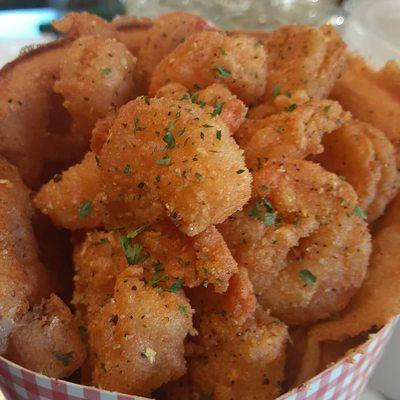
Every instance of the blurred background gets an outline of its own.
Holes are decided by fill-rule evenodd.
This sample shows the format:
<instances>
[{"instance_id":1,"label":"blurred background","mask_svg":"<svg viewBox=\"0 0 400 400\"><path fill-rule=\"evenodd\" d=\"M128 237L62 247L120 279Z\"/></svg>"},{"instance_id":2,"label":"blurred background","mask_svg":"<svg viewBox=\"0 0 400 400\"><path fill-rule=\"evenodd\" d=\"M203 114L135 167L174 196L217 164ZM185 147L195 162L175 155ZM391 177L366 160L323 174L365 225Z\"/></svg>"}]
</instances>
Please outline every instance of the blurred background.
<instances>
[{"instance_id":1,"label":"blurred background","mask_svg":"<svg viewBox=\"0 0 400 400\"><path fill-rule=\"evenodd\" d=\"M60 18L69 11L89 11L109 20L121 15L134 15L140 17L153 17L169 11L180 10L196 13L227 29L271 30L285 24L302 23L318 26L324 23L329 23L336 26L348 44L350 49L359 52L378 68L389 59L396 59L400 61L400 0L202 0L46 0L0 0L0 66L16 57L22 47L32 44L44 43L57 38L51 26L51 20ZM398 328L362 399L363 400L378 400L383 399L400 400L400 380L397 375L400 368L400 329Z\"/></svg>"}]
</instances>

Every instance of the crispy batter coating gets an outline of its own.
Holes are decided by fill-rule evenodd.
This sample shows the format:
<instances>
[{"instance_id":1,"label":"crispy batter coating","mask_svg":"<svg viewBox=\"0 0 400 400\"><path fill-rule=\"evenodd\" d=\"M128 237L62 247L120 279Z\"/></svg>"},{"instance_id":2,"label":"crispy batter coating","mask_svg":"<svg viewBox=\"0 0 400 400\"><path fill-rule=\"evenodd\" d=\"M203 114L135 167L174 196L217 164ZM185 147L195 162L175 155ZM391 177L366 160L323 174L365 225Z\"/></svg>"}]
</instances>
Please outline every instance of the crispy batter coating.
<instances>
[{"instance_id":1,"label":"crispy batter coating","mask_svg":"<svg viewBox=\"0 0 400 400\"><path fill-rule=\"evenodd\" d=\"M16 322L28 311L29 307L36 303L49 294L50 279L47 272L38 259L38 250L31 223L33 212L29 191L23 183L16 168L10 164L4 159L0 157L0 266L1 270L0 279L0 353L4 352L8 336Z\"/></svg>"},{"instance_id":2,"label":"crispy batter coating","mask_svg":"<svg viewBox=\"0 0 400 400\"><path fill-rule=\"evenodd\" d=\"M53 27L59 32L64 34L71 38L75 39L85 35L106 38L118 38L118 33L114 25L101 18L96 15L85 12L77 13L79 12L69 12L66 16L59 21L55 20L52 23Z\"/></svg>"},{"instance_id":3,"label":"crispy batter coating","mask_svg":"<svg viewBox=\"0 0 400 400\"><path fill-rule=\"evenodd\" d=\"M381 71L373 71L362 58L353 55L348 57L348 67L341 78L336 83L330 95L334 99L340 102L345 109L351 111L354 117L369 123L383 131L392 143L395 148L397 159L397 164L400 165L399 151L400 147L400 94L398 82L400 75L399 67L394 63L388 63Z\"/></svg>"},{"instance_id":4,"label":"crispy batter coating","mask_svg":"<svg viewBox=\"0 0 400 400\"><path fill-rule=\"evenodd\" d=\"M107 113L106 116L97 120L93 130L92 130L90 146L92 151L98 154L100 153L102 148L108 137L109 131L115 119L116 115L116 111L112 110Z\"/></svg>"},{"instance_id":5,"label":"crispy batter coating","mask_svg":"<svg viewBox=\"0 0 400 400\"><path fill-rule=\"evenodd\" d=\"M10 336L9 343L6 355L10 360L30 370L41 373L51 377L57 378L68 377L81 366L86 356L86 349L80 337L78 327L68 307L56 295L51 295L49 299L43 301L41 305L34 307L32 311L26 314L16 327Z\"/></svg>"},{"instance_id":6,"label":"crispy batter coating","mask_svg":"<svg viewBox=\"0 0 400 400\"><path fill-rule=\"evenodd\" d=\"M238 272L230 278L228 290L224 293L217 293L209 287L198 287L188 291L188 296L193 307L196 311L196 315L197 319L203 315L218 314L222 315L239 324L243 323L248 319L253 317L256 307L256 298L254 292L253 286L249 278L247 270L240 266Z\"/></svg>"},{"instance_id":7,"label":"crispy batter coating","mask_svg":"<svg viewBox=\"0 0 400 400\"><path fill-rule=\"evenodd\" d=\"M357 205L357 195L349 184L310 161L297 160L279 161L269 160L263 169L254 174L252 199L244 210L235 214L219 227L234 257L239 264L247 268L259 300L264 307L271 309L272 314L289 324L298 324L323 318L345 307L364 280L370 252L370 238L365 221L360 216L361 212Z\"/></svg>"},{"instance_id":8,"label":"crispy batter coating","mask_svg":"<svg viewBox=\"0 0 400 400\"><path fill-rule=\"evenodd\" d=\"M40 209L44 214L48 215L57 226L73 230L78 229L87 229L96 227L101 225L103 215L103 211L101 190L102 186L101 182L100 173L94 153L88 152L82 162L71 167L60 175L56 175L53 179L43 186L37 194L34 200L36 207Z\"/></svg>"},{"instance_id":9,"label":"crispy batter coating","mask_svg":"<svg viewBox=\"0 0 400 400\"><path fill-rule=\"evenodd\" d=\"M338 103L327 100L308 102L293 109L289 107L286 111L258 120L248 120L242 126L236 135L237 139L244 149L247 165L254 170L259 169L269 158L295 158L302 159L312 154L317 154L323 151L321 143L322 136L331 132L339 127L350 118L349 113L344 112Z\"/></svg>"},{"instance_id":10,"label":"crispy batter coating","mask_svg":"<svg viewBox=\"0 0 400 400\"><path fill-rule=\"evenodd\" d=\"M109 226L136 226L165 219L166 213L178 228L189 236L193 236L201 232L211 225L221 222L245 204L250 195L251 177L244 163L242 152L232 138L225 124L218 116L211 117L212 108L164 98L158 99L139 98L121 107L110 131L108 142L104 146L100 155L100 167L107 198L107 207L111 220Z\"/></svg>"},{"instance_id":11,"label":"crispy batter coating","mask_svg":"<svg viewBox=\"0 0 400 400\"><path fill-rule=\"evenodd\" d=\"M60 64L60 78L54 85L54 91L63 95L64 99L64 105L72 116L76 131L85 136L90 137L93 128L97 120L105 116L109 110L115 109L128 101L133 96L134 78L134 71L136 59L123 44L114 39L89 36L82 36L74 41L66 52Z\"/></svg>"},{"instance_id":12,"label":"crispy batter coating","mask_svg":"<svg viewBox=\"0 0 400 400\"><path fill-rule=\"evenodd\" d=\"M322 99L328 95L334 84L344 69L346 63L345 44L332 26L325 25L317 29L306 25L288 25L280 28L267 35L263 41L268 57L268 77L263 101L271 103L276 94L292 93L298 90L305 90L311 98Z\"/></svg>"},{"instance_id":13,"label":"crispy batter coating","mask_svg":"<svg viewBox=\"0 0 400 400\"><path fill-rule=\"evenodd\" d=\"M206 31L193 35L162 60L155 69L151 80L149 92L153 95L164 85L171 82L181 83L191 91L209 86L214 83L222 83L227 86L230 91L236 95L247 104L253 103L264 93L266 77L266 54L262 45L258 46L256 39L249 36L241 35L229 36L223 33Z\"/></svg>"},{"instance_id":14,"label":"crispy batter coating","mask_svg":"<svg viewBox=\"0 0 400 400\"><path fill-rule=\"evenodd\" d=\"M398 251L400 243L400 225L396 224L381 230L373 240L373 250L366 280L345 310L341 312L339 318L320 323L311 328L308 334L307 346L299 376L298 381L302 382L313 376L319 364L320 344L325 341L340 341L353 337L374 327L379 328L386 324L400 312L400 270L398 266Z\"/></svg>"},{"instance_id":15,"label":"crispy batter coating","mask_svg":"<svg viewBox=\"0 0 400 400\"><path fill-rule=\"evenodd\" d=\"M179 83L169 83L160 88L156 93L156 97L163 97L172 98L178 100L188 100L203 107L206 104L214 108L212 115L219 115L221 119L225 122L231 133L235 132L245 120L247 109L244 103L229 91L229 89L222 84L213 84L204 89L198 91L194 93L189 92L184 86Z\"/></svg>"},{"instance_id":16,"label":"crispy batter coating","mask_svg":"<svg viewBox=\"0 0 400 400\"><path fill-rule=\"evenodd\" d=\"M182 12L175 12L160 16L153 21L153 24L146 34L146 38L139 51L138 56L138 61L137 70L141 81L140 83L146 91L150 79L154 70L161 60L173 51L179 45L185 41L191 35L206 30L216 30L207 21L198 16Z\"/></svg>"},{"instance_id":17,"label":"crispy batter coating","mask_svg":"<svg viewBox=\"0 0 400 400\"><path fill-rule=\"evenodd\" d=\"M188 361L188 372L194 396L211 396L214 400L265 399L274 399L280 395L280 383L282 382L285 359L285 348L288 337L287 328L284 324L259 309L255 318L251 319L240 325L220 315L205 316L201 321L195 354Z\"/></svg>"},{"instance_id":18,"label":"crispy batter coating","mask_svg":"<svg viewBox=\"0 0 400 400\"><path fill-rule=\"evenodd\" d=\"M114 296L108 304L99 310L97 317L91 320L89 327L89 344L91 348L97 355L93 372L93 383L105 389L131 394L148 396L155 389L163 384L180 377L186 372L186 364L184 358L184 341L188 333L192 331L192 317L193 311L183 292L173 293L166 291L160 292L150 286L145 284L136 277L135 267L131 267L118 275L114 291Z\"/></svg>"},{"instance_id":19,"label":"crispy batter coating","mask_svg":"<svg viewBox=\"0 0 400 400\"><path fill-rule=\"evenodd\" d=\"M328 170L344 178L353 186L359 197L359 204L367 213L369 222L376 220L384 211L386 206L393 198L398 191L399 179L396 164L394 149L390 142L381 131L369 124L354 120L347 123L339 129L324 137L322 143L325 151L315 159Z\"/></svg>"},{"instance_id":20,"label":"crispy batter coating","mask_svg":"<svg viewBox=\"0 0 400 400\"><path fill-rule=\"evenodd\" d=\"M176 228L164 226L162 231L132 231L126 235L114 231L110 232L87 232L86 240L81 244L76 246L74 252L74 262L76 270L73 303L78 311L80 318L86 322L109 300L113 293L116 276L131 264L141 264L145 281L156 287L168 289L175 285L189 287L213 285L213 290L220 293L226 291L229 284L233 283L231 276L237 272L237 265L230 253L220 233L213 226L193 238L189 238L179 232ZM136 250L136 258L131 254ZM231 309L236 305L232 304Z\"/></svg>"}]
</instances>

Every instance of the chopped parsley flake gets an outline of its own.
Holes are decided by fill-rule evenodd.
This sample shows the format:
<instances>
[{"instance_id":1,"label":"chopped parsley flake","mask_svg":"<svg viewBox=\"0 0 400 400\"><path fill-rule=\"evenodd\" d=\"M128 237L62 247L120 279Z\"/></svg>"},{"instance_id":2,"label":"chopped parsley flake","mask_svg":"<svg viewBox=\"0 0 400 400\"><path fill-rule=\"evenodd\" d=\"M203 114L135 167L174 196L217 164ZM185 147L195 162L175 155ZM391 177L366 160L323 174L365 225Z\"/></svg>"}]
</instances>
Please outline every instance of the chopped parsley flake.
<instances>
[{"instance_id":1,"label":"chopped parsley flake","mask_svg":"<svg viewBox=\"0 0 400 400\"><path fill-rule=\"evenodd\" d=\"M259 220L263 222L266 226L272 226L276 225L277 219L277 214L270 202L266 198L262 198L254 202L252 207L248 210L248 214L250 217L254 217Z\"/></svg>"},{"instance_id":2,"label":"chopped parsley flake","mask_svg":"<svg viewBox=\"0 0 400 400\"><path fill-rule=\"evenodd\" d=\"M209 128L213 128L213 126L208 124L203 124L202 127Z\"/></svg>"},{"instance_id":3,"label":"chopped parsley flake","mask_svg":"<svg viewBox=\"0 0 400 400\"><path fill-rule=\"evenodd\" d=\"M269 189L270 188L266 185L261 185L261 189L265 191Z\"/></svg>"},{"instance_id":4,"label":"chopped parsley flake","mask_svg":"<svg viewBox=\"0 0 400 400\"><path fill-rule=\"evenodd\" d=\"M168 290L168 292L175 293L177 293L182 287L184 282L182 278L177 278L175 281Z\"/></svg>"},{"instance_id":5,"label":"chopped parsley flake","mask_svg":"<svg viewBox=\"0 0 400 400\"><path fill-rule=\"evenodd\" d=\"M284 129L283 126L279 125L276 127L276 131L279 133L283 133Z\"/></svg>"},{"instance_id":6,"label":"chopped parsley flake","mask_svg":"<svg viewBox=\"0 0 400 400\"><path fill-rule=\"evenodd\" d=\"M134 119L134 133L144 131L145 128L140 126L140 122L138 118L136 116Z\"/></svg>"},{"instance_id":7,"label":"chopped parsley flake","mask_svg":"<svg viewBox=\"0 0 400 400\"><path fill-rule=\"evenodd\" d=\"M207 288L209 283L208 280L207 281L206 279L202 281L201 285L205 288Z\"/></svg>"},{"instance_id":8,"label":"chopped parsley flake","mask_svg":"<svg viewBox=\"0 0 400 400\"><path fill-rule=\"evenodd\" d=\"M64 366L67 366L74 353L74 352L70 351L72 352L62 353L54 352L52 353L57 360L61 362Z\"/></svg>"},{"instance_id":9,"label":"chopped parsley flake","mask_svg":"<svg viewBox=\"0 0 400 400\"><path fill-rule=\"evenodd\" d=\"M215 103L213 112L211 114L212 117L214 117L221 114L224 104L225 103Z\"/></svg>"},{"instance_id":10,"label":"chopped parsley flake","mask_svg":"<svg viewBox=\"0 0 400 400\"><path fill-rule=\"evenodd\" d=\"M286 112L291 112L293 111L298 107L296 103L292 103L292 104L288 106L283 110Z\"/></svg>"},{"instance_id":11,"label":"chopped parsley flake","mask_svg":"<svg viewBox=\"0 0 400 400\"><path fill-rule=\"evenodd\" d=\"M219 46L219 50L221 54L222 55L226 55L227 54L224 48L220 47Z\"/></svg>"},{"instance_id":12,"label":"chopped parsley flake","mask_svg":"<svg viewBox=\"0 0 400 400\"><path fill-rule=\"evenodd\" d=\"M171 163L171 159L167 156L165 156L161 159L156 160L156 164L162 166L169 166Z\"/></svg>"},{"instance_id":13,"label":"chopped parsley flake","mask_svg":"<svg viewBox=\"0 0 400 400\"><path fill-rule=\"evenodd\" d=\"M306 285L313 286L316 282L317 279L309 270L305 269L304 269L299 272L299 275L302 280L303 280Z\"/></svg>"},{"instance_id":14,"label":"chopped parsley flake","mask_svg":"<svg viewBox=\"0 0 400 400\"><path fill-rule=\"evenodd\" d=\"M200 181L201 180L203 179L203 175L197 172L195 174L195 178Z\"/></svg>"},{"instance_id":15,"label":"chopped parsley flake","mask_svg":"<svg viewBox=\"0 0 400 400\"><path fill-rule=\"evenodd\" d=\"M155 264L154 269L155 271L153 275L152 275L147 283L149 285L154 287L157 283L164 279L164 272L165 270L163 264L160 262L159 262Z\"/></svg>"},{"instance_id":16,"label":"chopped parsley flake","mask_svg":"<svg viewBox=\"0 0 400 400\"><path fill-rule=\"evenodd\" d=\"M222 67L216 67L216 73L218 77L225 78L229 77L231 74L232 73L228 70Z\"/></svg>"},{"instance_id":17,"label":"chopped parsley flake","mask_svg":"<svg viewBox=\"0 0 400 400\"><path fill-rule=\"evenodd\" d=\"M236 171L237 174L241 174L245 172L245 170L241 169L240 169Z\"/></svg>"},{"instance_id":18,"label":"chopped parsley flake","mask_svg":"<svg viewBox=\"0 0 400 400\"><path fill-rule=\"evenodd\" d=\"M323 111L324 113L328 113L330 108L330 105L326 105L328 106L323 107Z\"/></svg>"},{"instance_id":19,"label":"chopped parsley flake","mask_svg":"<svg viewBox=\"0 0 400 400\"><path fill-rule=\"evenodd\" d=\"M150 105L150 98L148 96L144 96L144 102L148 105Z\"/></svg>"},{"instance_id":20,"label":"chopped parsley flake","mask_svg":"<svg viewBox=\"0 0 400 400\"><path fill-rule=\"evenodd\" d=\"M171 149L175 147L175 139L173 135L170 131L167 131L162 140L166 143L166 147L169 149Z\"/></svg>"},{"instance_id":21,"label":"chopped parsley flake","mask_svg":"<svg viewBox=\"0 0 400 400\"><path fill-rule=\"evenodd\" d=\"M257 40L254 45L255 49L256 48L262 45L262 44L261 40Z\"/></svg>"},{"instance_id":22,"label":"chopped parsley flake","mask_svg":"<svg viewBox=\"0 0 400 400\"><path fill-rule=\"evenodd\" d=\"M131 164L130 166L129 164L125 166L123 170L124 173L127 174L131 172Z\"/></svg>"},{"instance_id":23,"label":"chopped parsley flake","mask_svg":"<svg viewBox=\"0 0 400 400\"><path fill-rule=\"evenodd\" d=\"M109 68L104 68L106 69L102 69L101 72L100 70L101 74L105 75L109 75L111 73L111 69Z\"/></svg>"},{"instance_id":24,"label":"chopped parsley flake","mask_svg":"<svg viewBox=\"0 0 400 400\"><path fill-rule=\"evenodd\" d=\"M354 207L354 213L360 217L365 220L367 219L367 215L366 214L361 208L359 205L356 205L355 209Z\"/></svg>"},{"instance_id":25,"label":"chopped parsley flake","mask_svg":"<svg viewBox=\"0 0 400 400\"><path fill-rule=\"evenodd\" d=\"M186 268L187 267L188 267L190 263L179 257L177 259L178 264L182 265L181 266Z\"/></svg>"},{"instance_id":26,"label":"chopped parsley flake","mask_svg":"<svg viewBox=\"0 0 400 400\"><path fill-rule=\"evenodd\" d=\"M217 140L221 141L222 133L222 131L221 130L217 130L216 132L216 136Z\"/></svg>"},{"instance_id":27,"label":"chopped parsley flake","mask_svg":"<svg viewBox=\"0 0 400 400\"><path fill-rule=\"evenodd\" d=\"M79 208L79 216L80 218L84 218L88 216L92 213L92 204L90 201L86 201L82 203Z\"/></svg>"},{"instance_id":28,"label":"chopped parsley flake","mask_svg":"<svg viewBox=\"0 0 400 400\"><path fill-rule=\"evenodd\" d=\"M182 313L186 313L187 311L187 307L181 304L180 303L178 307L180 312Z\"/></svg>"},{"instance_id":29,"label":"chopped parsley flake","mask_svg":"<svg viewBox=\"0 0 400 400\"><path fill-rule=\"evenodd\" d=\"M119 240L127 261L129 265L139 264L146 260L148 256L143 250L142 244L134 243L132 248L130 241L132 237L136 231L134 231L127 235L120 235Z\"/></svg>"},{"instance_id":30,"label":"chopped parsley flake","mask_svg":"<svg viewBox=\"0 0 400 400\"><path fill-rule=\"evenodd\" d=\"M144 231L147 227L148 226L144 225L128 233L126 236L128 239L132 239L134 238Z\"/></svg>"},{"instance_id":31,"label":"chopped parsley flake","mask_svg":"<svg viewBox=\"0 0 400 400\"><path fill-rule=\"evenodd\" d=\"M280 92L280 88L278 84L276 82L273 87L272 94L274 99L275 98L278 96L279 96Z\"/></svg>"},{"instance_id":32,"label":"chopped parsley flake","mask_svg":"<svg viewBox=\"0 0 400 400\"><path fill-rule=\"evenodd\" d=\"M177 135L178 136L182 136L185 132L185 128L181 128L183 129L178 130Z\"/></svg>"}]
</instances>

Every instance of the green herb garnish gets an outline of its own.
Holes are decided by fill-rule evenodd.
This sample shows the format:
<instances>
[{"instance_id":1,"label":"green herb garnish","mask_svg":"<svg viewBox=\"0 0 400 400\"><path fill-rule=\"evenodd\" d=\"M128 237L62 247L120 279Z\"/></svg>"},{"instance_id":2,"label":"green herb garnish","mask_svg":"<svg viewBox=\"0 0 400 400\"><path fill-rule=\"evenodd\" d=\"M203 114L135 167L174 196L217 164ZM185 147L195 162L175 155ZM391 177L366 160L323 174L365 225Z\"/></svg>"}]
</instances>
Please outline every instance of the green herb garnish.
<instances>
[{"instance_id":1,"label":"green herb garnish","mask_svg":"<svg viewBox=\"0 0 400 400\"><path fill-rule=\"evenodd\" d=\"M90 201L86 201L82 203L79 208L79 216L80 218L84 218L88 216L92 213L92 208L93 210L92 204Z\"/></svg>"},{"instance_id":2,"label":"green herb garnish","mask_svg":"<svg viewBox=\"0 0 400 400\"><path fill-rule=\"evenodd\" d=\"M273 87L272 94L274 99L275 98L280 94L280 88L278 84L276 82Z\"/></svg>"},{"instance_id":3,"label":"green herb garnish","mask_svg":"<svg viewBox=\"0 0 400 400\"><path fill-rule=\"evenodd\" d=\"M162 166L169 166L171 163L171 159L167 156L165 156L161 159L156 160L156 164Z\"/></svg>"},{"instance_id":4,"label":"green herb garnish","mask_svg":"<svg viewBox=\"0 0 400 400\"><path fill-rule=\"evenodd\" d=\"M64 366L66 366L68 365L70 360L74 353L74 352L70 351L72 352L62 353L54 352L52 353L57 360L61 362Z\"/></svg>"},{"instance_id":5,"label":"green herb garnish","mask_svg":"<svg viewBox=\"0 0 400 400\"><path fill-rule=\"evenodd\" d=\"M168 292L175 293L177 293L182 287L184 282L182 278L177 278L175 281L168 290Z\"/></svg>"},{"instance_id":6,"label":"green herb garnish","mask_svg":"<svg viewBox=\"0 0 400 400\"><path fill-rule=\"evenodd\" d=\"M316 283L317 279L308 269L302 269L299 273L300 278L301 278L306 285L312 286Z\"/></svg>"},{"instance_id":7,"label":"green herb garnish","mask_svg":"<svg viewBox=\"0 0 400 400\"><path fill-rule=\"evenodd\" d=\"M367 219L367 215L366 214L361 208L359 205L356 205L354 209L354 213L360 217L365 220Z\"/></svg>"},{"instance_id":8,"label":"green herb garnish","mask_svg":"<svg viewBox=\"0 0 400 400\"><path fill-rule=\"evenodd\" d=\"M225 78L229 77L231 74L232 73L228 70L222 67L216 67L216 73L218 77Z\"/></svg>"}]
</instances>

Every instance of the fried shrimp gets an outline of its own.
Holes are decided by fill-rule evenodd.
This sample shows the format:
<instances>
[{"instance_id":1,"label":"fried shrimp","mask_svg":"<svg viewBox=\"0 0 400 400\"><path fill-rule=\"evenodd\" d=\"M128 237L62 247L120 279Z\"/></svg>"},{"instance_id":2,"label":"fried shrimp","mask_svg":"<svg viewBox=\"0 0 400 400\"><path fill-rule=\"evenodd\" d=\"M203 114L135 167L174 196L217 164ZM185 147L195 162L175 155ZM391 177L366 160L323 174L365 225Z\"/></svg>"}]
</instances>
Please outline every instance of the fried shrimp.
<instances>
[{"instance_id":1,"label":"fried shrimp","mask_svg":"<svg viewBox=\"0 0 400 400\"><path fill-rule=\"evenodd\" d=\"M87 229L96 227L102 225L103 213L101 191L102 186L100 177L100 173L94 153L88 152L82 162L71 167L60 175L56 175L53 179L43 186L36 196L34 200L36 207L51 218L54 224L61 227L74 230L77 229Z\"/></svg>"},{"instance_id":2,"label":"fried shrimp","mask_svg":"<svg viewBox=\"0 0 400 400\"><path fill-rule=\"evenodd\" d=\"M400 145L400 110L399 106L400 102L399 86L400 68L393 63L388 63L384 68L379 71L372 70L361 57L353 56L348 56L348 66L340 80L337 81L330 95L334 99L340 102L345 109L351 111L354 117L362 121L369 123L383 131L393 145L396 153L398 166L400 166L400 159L399 155Z\"/></svg>"},{"instance_id":3,"label":"fried shrimp","mask_svg":"<svg viewBox=\"0 0 400 400\"><path fill-rule=\"evenodd\" d=\"M105 116L109 111L117 108L132 98L134 83L134 71L136 59L123 44L113 39L107 39L90 36L82 36L75 40L65 53L60 65L60 78L54 85L55 92L60 93L64 99L64 105L71 115L75 125L75 130L84 136L89 137L97 120Z\"/></svg>"},{"instance_id":4,"label":"fried shrimp","mask_svg":"<svg viewBox=\"0 0 400 400\"><path fill-rule=\"evenodd\" d=\"M223 33L206 31L191 36L160 62L155 69L151 80L149 92L152 96L164 85L171 82L181 83L191 91L204 88L214 83L223 83L232 92L247 104L254 103L264 92L266 77L266 54L263 46L257 44L257 40L249 36L241 35L229 36Z\"/></svg>"},{"instance_id":5,"label":"fried shrimp","mask_svg":"<svg viewBox=\"0 0 400 400\"><path fill-rule=\"evenodd\" d=\"M213 27L205 20L195 15L182 12L176 12L163 15L153 21L153 24L146 34L146 39L144 43L140 48L138 55L138 64L137 66L138 74L141 80L140 84L146 89L152 74L155 68L160 62L165 57L172 52L175 48L186 40L191 35L206 30L217 30Z\"/></svg>"},{"instance_id":6,"label":"fried shrimp","mask_svg":"<svg viewBox=\"0 0 400 400\"><path fill-rule=\"evenodd\" d=\"M33 305L49 294L50 278L38 258L38 249L31 222L34 211L29 197L30 193L22 181L16 168L10 164L4 159L0 157L0 265L1 269L0 280L0 353L4 352L7 344L7 339L15 324L28 310Z\"/></svg>"},{"instance_id":7,"label":"fried shrimp","mask_svg":"<svg viewBox=\"0 0 400 400\"><path fill-rule=\"evenodd\" d=\"M305 25L291 25L282 27L268 34L263 41L268 57L268 76L264 98L265 102L271 103L275 96L287 93L289 96L298 90L305 90L311 98L322 99L328 95L334 84L344 69L346 64L345 44L332 26L324 25L318 29Z\"/></svg>"},{"instance_id":8,"label":"fried shrimp","mask_svg":"<svg viewBox=\"0 0 400 400\"><path fill-rule=\"evenodd\" d=\"M357 204L357 196L352 187L338 177L310 161L296 160L281 161L269 160L262 169L254 174L252 199L244 210L233 215L219 227L234 257L239 264L247 268L260 303L265 307L271 309L271 313L289 324L298 324L323 318L344 308L363 282L366 272L370 251L370 237L365 221L359 216L363 214Z\"/></svg>"},{"instance_id":9,"label":"fried shrimp","mask_svg":"<svg viewBox=\"0 0 400 400\"><path fill-rule=\"evenodd\" d=\"M349 338L355 337L361 333L366 332L372 328L381 328L400 313L400 270L398 266L398 249L400 245L400 225L396 224L380 231L373 240L373 250L366 280L349 305L338 317L315 325L308 331L306 349L298 379L299 384L310 378L315 374L320 363L321 353L321 345L326 341L342 342Z\"/></svg>"},{"instance_id":10,"label":"fried shrimp","mask_svg":"<svg viewBox=\"0 0 400 400\"><path fill-rule=\"evenodd\" d=\"M234 95L222 84L213 84L202 90L192 93L187 90L184 86L178 83L169 83L160 88L156 93L156 97L165 97L180 100L187 100L204 107L206 105L212 106L214 108L211 115L214 116L219 115L221 119L225 122L231 133L235 132L240 126L244 122L247 111L245 104Z\"/></svg>"},{"instance_id":11,"label":"fried shrimp","mask_svg":"<svg viewBox=\"0 0 400 400\"><path fill-rule=\"evenodd\" d=\"M213 109L207 106L202 108L197 104L167 99L149 99L145 97L136 99L121 108L111 128L109 137L100 154L100 167L105 189L107 208L110 219L109 226L135 226L164 220L167 214L180 230L190 236L198 234L211 225L221 222L237 210L242 208L250 196L251 186L251 177L244 163L242 152L233 139L223 121L217 116L211 116Z\"/></svg>"},{"instance_id":12,"label":"fried shrimp","mask_svg":"<svg viewBox=\"0 0 400 400\"><path fill-rule=\"evenodd\" d=\"M167 290L180 287L213 286L213 290L220 293L226 291L231 278L237 271L237 265L230 253L220 233L213 226L193 238L188 238L173 227L163 227L162 231L138 229L125 234L114 232L88 232L85 242L76 246L74 252L74 261L76 272L74 280L75 284L73 302L83 320L89 319L112 295L117 274L125 270L130 265L140 264L143 269L143 275L146 282L151 286L163 288Z\"/></svg>"},{"instance_id":13,"label":"fried shrimp","mask_svg":"<svg viewBox=\"0 0 400 400\"><path fill-rule=\"evenodd\" d=\"M93 14L85 12L78 13L76 12L71 12L59 21L53 21L52 24L55 29L59 32L65 34L69 37L75 39L81 36L96 36L104 38L117 38L118 34L116 27L105 20Z\"/></svg>"},{"instance_id":14,"label":"fried shrimp","mask_svg":"<svg viewBox=\"0 0 400 400\"><path fill-rule=\"evenodd\" d=\"M88 328L90 349L96 354L92 378L95 385L105 389L131 394L149 396L153 390L170 381L180 378L186 372L186 365L184 357L184 341L186 337L192 330L192 317L193 311L183 292L161 291L146 284L138 278L139 271L134 267L130 267L117 276L112 299L99 311L96 317L91 320Z\"/></svg>"},{"instance_id":15,"label":"fried shrimp","mask_svg":"<svg viewBox=\"0 0 400 400\"><path fill-rule=\"evenodd\" d=\"M265 312L258 310L256 316L239 325L226 317L216 314L203 317L200 324L198 340L196 339L194 354L188 361L189 370L188 374L193 394L201 397L212 396L216 400L228 400L251 399L260 400L276 398L280 392L280 384L283 379L283 375L285 360L285 348L288 337L287 327L282 323L271 317Z\"/></svg>"},{"instance_id":16,"label":"fried shrimp","mask_svg":"<svg viewBox=\"0 0 400 400\"><path fill-rule=\"evenodd\" d=\"M55 295L51 295L50 298L45 301L39 306L35 306L31 312L27 313L24 317L17 325L10 337L6 355L12 361L28 369L56 378L68 377L77 369L81 366L86 356L86 351L80 336L77 324L68 307Z\"/></svg>"},{"instance_id":17,"label":"fried shrimp","mask_svg":"<svg viewBox=\"0 0 400 400\"><path fill-rule=\"evenodd\" d=\"M244 149L247 165L254 170L259 169L269 158L295 158L302 159L312 154L317 154L323 151L321 143L322 135L331 132L339 127L350 118L350 114L343 111L339 103L328 100L321 101L311 101L299 106L294 103L281 113L273 115L261 120L248 120L239 130L236 136L239 142Z\"/></svg>"},{"instance_id":18,"label":"fried shrimp","mask_svg":"<svg viewBox=\"0 0 400 400\"><path fill-rule=\"evenodd\" d=\"M344 177L354 188L358 195L361 208L367 213L369 222L376 220L384 211L385 207L397 193L399 181L394 150L390 142L381 131L369 124L354 120L349 122L336 131L324 137L322 143L325 151L315 159L328 170Z\"/></svg>"}]
</instances>

